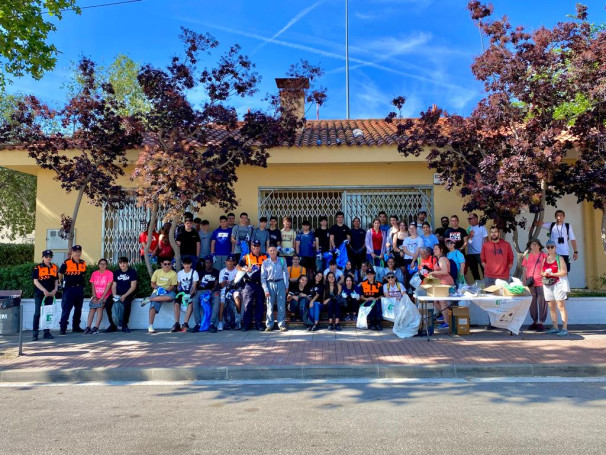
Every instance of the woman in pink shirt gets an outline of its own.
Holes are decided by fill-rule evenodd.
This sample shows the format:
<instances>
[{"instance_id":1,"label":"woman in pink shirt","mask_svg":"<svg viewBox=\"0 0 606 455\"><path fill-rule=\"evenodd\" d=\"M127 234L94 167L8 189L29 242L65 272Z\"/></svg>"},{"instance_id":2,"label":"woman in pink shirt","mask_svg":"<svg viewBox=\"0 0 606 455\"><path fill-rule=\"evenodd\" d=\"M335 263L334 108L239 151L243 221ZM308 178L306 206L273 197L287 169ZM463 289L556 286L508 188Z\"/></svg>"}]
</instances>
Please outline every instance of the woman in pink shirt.
<instances>
[{"instance_id":1,"label":"woman in pink shirt","mask_svg":"<svg viewBox=\"0 0 606 455\"><path fill-rule=\"evenodd\" d=\"M99 326L102 320L103 314L103 308L107 299L111 297L111 289L113 282L113 272L107 269L107 259L102 259L98 261L99 270L93 272L90 279L90 283L92 284L92 297L89 304L89 311L87 325L83 335L92 334L97 334L99 331ZM93 321L95 314L97 315L96 325L91 330L91 325Z\"/></svg>"},{"instance_id":2,"label":"woman in pink shirt","mask_svg":"<svg viewBox=\"0 0 606 455\"><path fill-rule=\"evenodd\" d=\"M522 266L524 271L523 275L525 279L525 283L529 288L532 295L532 300L530 308L530 313L533 323L529 326L529 330L534 330L541 332L544 330L543 323L546 319L547 313L547 305L544 297L542 275L542 265L547 255L543 250L544 249L539 239L533 239L528 244L526 249L530 251L523 257ZM532 278L532 284L528 283Z\"/></svg>"}]
</instances>

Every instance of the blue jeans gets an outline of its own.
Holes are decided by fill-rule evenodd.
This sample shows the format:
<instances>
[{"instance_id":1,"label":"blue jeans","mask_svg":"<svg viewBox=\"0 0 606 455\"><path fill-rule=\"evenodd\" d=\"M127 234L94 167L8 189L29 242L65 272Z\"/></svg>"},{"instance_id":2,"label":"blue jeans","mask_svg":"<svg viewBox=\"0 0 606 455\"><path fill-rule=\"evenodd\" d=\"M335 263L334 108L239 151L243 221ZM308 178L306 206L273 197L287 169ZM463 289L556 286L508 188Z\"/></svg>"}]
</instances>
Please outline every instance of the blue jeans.
<instances>
[{"instance_id":1,"label":"blue jeans","mask_svg":"<svg viewBox=\"0 0 606 455\"><path fill-rule=\"evenodd\" d=\"M321 308L322 310L323 305L321 302L317 301L313 303L313 308L310 309L310 315L313 322L317 324L319 322L320 318Z\"/></svg>"}]
</instances>

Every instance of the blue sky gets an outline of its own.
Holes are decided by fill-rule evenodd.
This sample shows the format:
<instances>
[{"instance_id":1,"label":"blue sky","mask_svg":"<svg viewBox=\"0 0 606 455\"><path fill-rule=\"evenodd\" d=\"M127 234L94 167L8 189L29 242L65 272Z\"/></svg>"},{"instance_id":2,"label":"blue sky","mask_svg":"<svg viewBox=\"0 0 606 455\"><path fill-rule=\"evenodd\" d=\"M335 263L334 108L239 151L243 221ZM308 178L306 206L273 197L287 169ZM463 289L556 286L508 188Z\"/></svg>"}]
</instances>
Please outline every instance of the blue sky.
<instances>
[{"instance_id":1,"label":"blue sky","mask_svg":"<svg viewBox=\"0 0 606 455\"><path fill-rule=\"evenodd\" d=\"M257 96L231 103L241 112L262 107L264 94L275 91L274 78L283 76L290 64L305 58L320 65L327 71L320 83L328 89L328 101L320 110L320 119L345 119L345 0L310 0L301 2L269 0L144 0L135 3L87 9L79 16L68 12L50 39L62 52L55 70L39 81L16 79L8 91L34 94L53 105L65 99L63 86L70 76L70 64L85 54L102 65L109 65L120 52L126 54L138 62L161 66L182 50L177 36L181 25L199 32L211 32L221 43L223 48L238 42L255 63L263 79ZM466 8L467 0L349 0L350 108L351 118L383 118L391 109L390 100L399 94L408 98L403 115L413 117L433 103L454 113L469 114L482 95L482 85L473 79L470 69L473 58L481 52L480 36ZM532 30L543 24L551 26L575 11L575 1L553 0L495 0L495 16L507 15L514 25L521 24ZM590 21L598 23L606 22L603 1L584 1L590 8ZM84 7L118 0L80 0L79 5ZM202 94L191 93L192 102L203 102ZM315 107L307 112L307 118L315 118Z\"/></svg>"}]
</instances>

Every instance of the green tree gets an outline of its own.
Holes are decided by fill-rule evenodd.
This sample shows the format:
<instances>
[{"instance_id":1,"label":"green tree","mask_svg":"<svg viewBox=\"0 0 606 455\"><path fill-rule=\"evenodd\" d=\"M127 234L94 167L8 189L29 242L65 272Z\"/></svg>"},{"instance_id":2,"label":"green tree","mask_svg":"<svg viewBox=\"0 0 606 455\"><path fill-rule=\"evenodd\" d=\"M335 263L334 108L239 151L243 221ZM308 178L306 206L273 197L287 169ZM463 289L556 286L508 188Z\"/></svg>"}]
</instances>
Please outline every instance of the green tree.
<instances>
[{"instance_id":1,"label":"green tree","mask_svg":"<svg viewBox=\"0 0 606 455\"><path fill-rule=\"evenodd\" d=\"M47 42L49 33L56 30L56 25L50 20L54 18L61 20L63 11L71 10L80 15L80 10L76 5L76 0L3 0L0 4L0 89L9 81L8 75L19 77L29 74L36 80L40 79L44 72L54 68L59 51L54 45Z\"/></svg>"},{"instance_id":2,"label":"green tree","mask_svg":"<svg viewBox=\"0 0 606 455\"><path fill-rule=\"evenodd\" d=\"M35 221L36 193L36 177L31 175L0 167L0 199L2 202L0 205L0 225L4 228L0 235L0 239L6 239L13 240L18 237L22 237L34 231Z\"/></svg>"}]
</instances>

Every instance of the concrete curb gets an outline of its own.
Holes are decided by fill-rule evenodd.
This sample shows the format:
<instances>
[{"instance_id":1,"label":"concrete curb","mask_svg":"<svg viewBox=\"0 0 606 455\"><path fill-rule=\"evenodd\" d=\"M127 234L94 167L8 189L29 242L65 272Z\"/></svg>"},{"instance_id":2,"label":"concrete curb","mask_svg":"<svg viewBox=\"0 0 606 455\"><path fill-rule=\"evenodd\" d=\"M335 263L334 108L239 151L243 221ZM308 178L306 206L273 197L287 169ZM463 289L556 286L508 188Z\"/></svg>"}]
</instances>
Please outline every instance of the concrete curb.
<instances>
[{"instance_id":1,"label":"concrete curb","mask_svg":"<svg viewBox=\"0 0 606 455\"><path fill-rule=\"evenodd\" d=\"M457 378L462 379L500 377L606 377L606 364L497 364L493 365L471 364L451 364L447 365L354 365L332 366L328 365L300 366L243 366L221 367L167 368L105 368L83 369L34 369L0 370L0 383L80 383L95 382L196 381L274 380L289 379L306 380L355 379L374 379Z\"/></svg>"}]
</instances>

